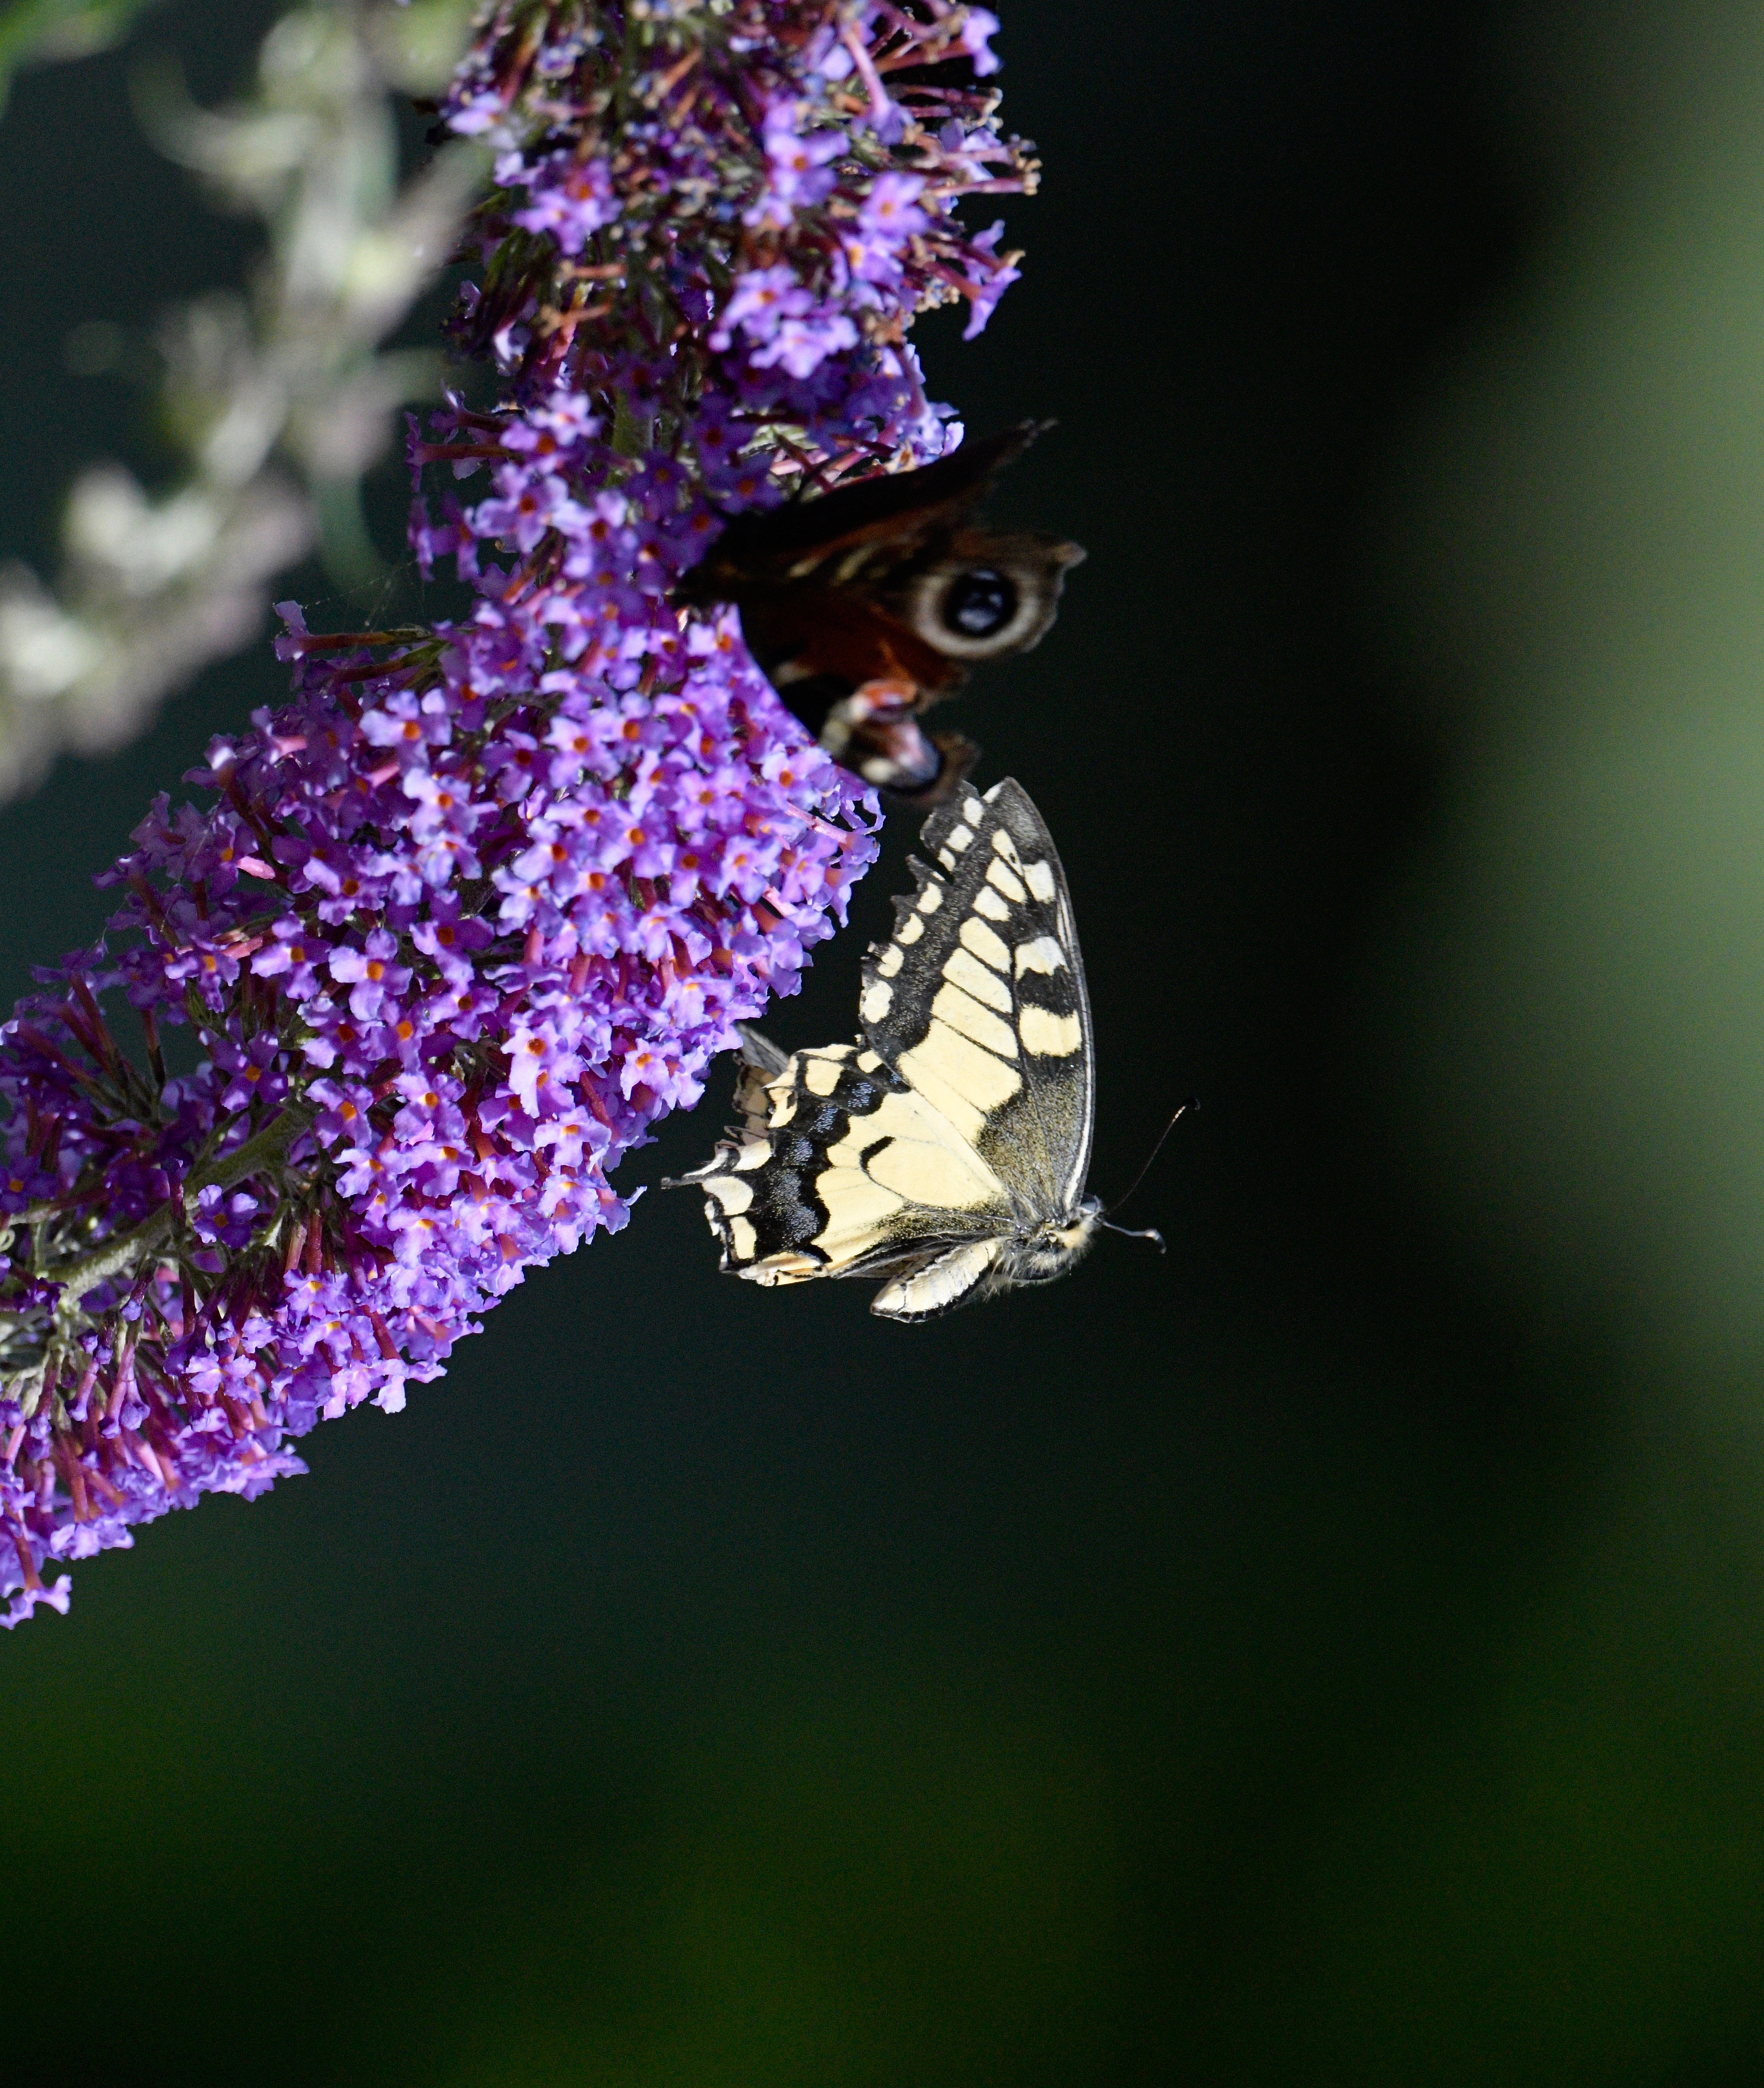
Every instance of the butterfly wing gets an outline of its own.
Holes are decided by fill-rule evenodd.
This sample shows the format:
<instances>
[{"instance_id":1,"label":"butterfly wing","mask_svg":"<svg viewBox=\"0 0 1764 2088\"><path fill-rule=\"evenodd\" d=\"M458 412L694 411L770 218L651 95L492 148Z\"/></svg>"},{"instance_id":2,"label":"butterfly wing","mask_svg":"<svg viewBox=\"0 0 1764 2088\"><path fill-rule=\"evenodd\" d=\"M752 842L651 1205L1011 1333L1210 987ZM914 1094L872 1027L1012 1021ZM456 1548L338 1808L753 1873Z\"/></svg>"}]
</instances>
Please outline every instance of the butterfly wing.
<instances>
[{"instance_id":1,"label":"butterfly wing","mask_svg":"<svg viewBox=\"0 0 1764 2088\"><path fill-rule=\"evenodd\" d=\"M1053 424L1025 421L994 437L965 443L951 456L910 471L879 474L837 486L816 498L741 514L730 520L704 558L681 580L677 590L683 600L704 602L740 598L729 589L833 580L843 563L883 544L901 558L953 527L974 507L995 475Z\"/></svg>"},{"instance_id":2,"label":"butterfly wing","mask_svg":"<svg viewBox=\"0 0 1764 2088\"><path fill-rule=\"evenodd\" d=\"M895 935L865 964L859 1013L871 1049L949 1120L1008 1188L1018 1223L1032 1226L1074 1209L1082 1196L1090 1162L1094 1108L1094 1045L1086 988L1067 881L1044 821L1021 785L1007 779L982 796L971 791L932 814L921 836L936 857L936 867L913 863L918 892L897 901Z\"/></svg>"},{"instance_id":3,"label":"butterfly wing","mask_svg":"<svg viewBox=\"0 0 1764 2088\"><path fill-rule=\"evenodd\" d=\"M1021 788L1008 781L937 812L923 830L938 866L914 864L915 894L897 901L895 935L865 963L859 1042L786 1055L745 1026L739 1103L746 1119L705 1167L683 1179L701 1187L725 1269L769 1286L825 1276L888 1277L872 1307L883 1316L918 1320L1024 1277L1015 1242L1077 1209L1087 1173L1094 1102L1089 1008L1066 883L1044 824Z\"/></svg>"},{"instance_id":4,"label":"butterfly wing","mask_svg":"<svg viewBox=\"0 0 1764 2088\"><path fill-rule=\"evenodd\" d=\"M969 520L993 477L1048 425L1027 422L927 466L843 485L819 497L733 518L704 558L677 584L676 598L691 604L735 603L750 652L786 704L832 754L867 780L909 795L949 794L961 780L918 729L914 714L962 682L970 664L1032 647L1053 622L1066 568L1084 556L1078 546L1045 534L987 531Z\"/></svg>"},{"instance_id":5,"label":"butterfly wing","mask_svg":"<svg viewBox=\"0 0 1764 2088\"><path fill-rule=\"evenodd\" d=\"M1011 1204L1004 1185L935 1107L871 1053L846 1044L784 1055L743 1025L743 1068L736 1096L746 1119L705 1167L666 1186L696 1185L705 1192L707 1217L722 1248L722 1268L765 1286L788 1284L819 1277L910 1273L954 1247L994 1242L1011 1222Z\"/></svg>"}]
</instances>

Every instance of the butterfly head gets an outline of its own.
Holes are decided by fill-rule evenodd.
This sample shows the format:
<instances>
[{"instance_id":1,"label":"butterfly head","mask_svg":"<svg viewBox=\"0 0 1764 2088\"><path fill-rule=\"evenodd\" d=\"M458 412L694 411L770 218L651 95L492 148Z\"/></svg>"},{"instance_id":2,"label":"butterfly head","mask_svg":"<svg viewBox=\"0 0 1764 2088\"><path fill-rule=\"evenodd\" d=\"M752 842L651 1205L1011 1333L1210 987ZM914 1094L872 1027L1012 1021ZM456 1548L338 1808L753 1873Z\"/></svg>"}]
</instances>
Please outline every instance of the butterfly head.
<instances>
[{"instance_id":1,"label":"butterfly head","mask_svg":"<svg viewBox=\"0 0 1764 2088\"><path fill-rule=\"evenodd\" d=\"M1069 1211L1055 1215L1001 1242L995 1268L995 1290L1023 1287L1051 1282L1067 1274L1091 1247L1105 1217L1101 1200L1086 1196Z\"/></svg>"}]
</instances>

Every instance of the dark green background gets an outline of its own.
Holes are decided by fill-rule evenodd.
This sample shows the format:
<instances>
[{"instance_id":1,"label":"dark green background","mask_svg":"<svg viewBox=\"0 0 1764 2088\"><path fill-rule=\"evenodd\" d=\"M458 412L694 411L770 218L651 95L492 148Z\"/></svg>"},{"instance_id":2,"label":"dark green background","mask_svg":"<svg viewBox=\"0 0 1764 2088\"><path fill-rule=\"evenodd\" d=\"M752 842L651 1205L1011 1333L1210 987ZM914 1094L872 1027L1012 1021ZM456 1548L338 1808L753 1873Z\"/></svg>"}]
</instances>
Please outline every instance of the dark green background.
<instances>
[{"instance_id":1,"label":"dark green background","mask_svg":"<svg viewBox=\"0 0 1764 2088\"><path fill-rule=\"evenodd\" d=\"M997 511L1071 532L1092 554L1043 649L984 679L961 721L1038 796L1071 873L1095 999L1102 1089L1094 1187L1116 1191L1182 1094L1201 1096L1128 1216L1165 1228L1168 1258L1114 1240L1063 1286L910 1331L871 1322L858 1289L770 1295L718 1280L696 1199L647 1199L627 1234L533 1277L402 1418L365 1412L309 1439L313 1474L249 1508L215 1500L77 1574L75 1606L0 1643L10 2078L539 2084L1720 2083L1764 2078L1764 28L1745 7L1512 8L1258 0L1101 9L1021 0L1004 9L1008 116L1044 148L1046 192L1007 211L1029 271L978 344L926 329L932 385L983 431L1029 413L1062 424L1016 471ZM143 145L126 105L126 53L25 76L1 127L5 550L44 562L58 488L90 456L156 457L142 409L112 379L66 374L64 336L233 278L249 244ZM5 991L101 918L87 879L215 730L276 693L268 645L207 675L126 757L73 764L2 819ZM897 830L845 937L772 1026L789 1043L849 1032L860 946L884 925L909 834ZM136 41L176 45L211 100L238 81L268 9L172 6ZM725 1109L722 1090L626 1170L644 1182L701 1155ZM349 614L313 573L296 589L329 622Z\"/></svg>"}]
</instances>

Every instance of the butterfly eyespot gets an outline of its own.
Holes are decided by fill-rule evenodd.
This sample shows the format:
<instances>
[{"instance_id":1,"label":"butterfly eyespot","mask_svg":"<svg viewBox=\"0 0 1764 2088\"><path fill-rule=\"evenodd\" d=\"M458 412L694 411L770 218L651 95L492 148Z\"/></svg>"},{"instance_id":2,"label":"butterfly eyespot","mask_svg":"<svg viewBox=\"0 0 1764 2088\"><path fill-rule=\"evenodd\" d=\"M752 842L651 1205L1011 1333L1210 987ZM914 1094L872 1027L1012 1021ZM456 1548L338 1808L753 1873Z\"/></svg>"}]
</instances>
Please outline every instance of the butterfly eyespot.
<instances>
[{"instance_id":1,"label":"butterfly eyespot","mask_svg":"<svg viewBox=\"0 0 1764 2088\"><path fill-rule=\"evenodd\" d=\"M1013 580L991 567L978 567L958 575L946 589L940 607L941 619L950 631L968 639L984 639L1004 628L1016 617L1019 594Z\"/></svg>"}]
</instances>

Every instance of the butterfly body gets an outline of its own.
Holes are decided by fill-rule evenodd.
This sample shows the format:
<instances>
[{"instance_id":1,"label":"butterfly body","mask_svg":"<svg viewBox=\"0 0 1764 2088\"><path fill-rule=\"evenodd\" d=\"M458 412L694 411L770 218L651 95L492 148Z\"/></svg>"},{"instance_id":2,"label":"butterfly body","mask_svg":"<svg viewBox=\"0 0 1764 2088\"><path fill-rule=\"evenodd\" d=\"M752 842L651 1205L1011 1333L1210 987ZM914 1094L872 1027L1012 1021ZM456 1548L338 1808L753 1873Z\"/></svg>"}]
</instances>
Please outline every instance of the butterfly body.
<instances>
[{"instance_id":1,"label":"butterfly body","mask_svg":"<svg viewBox=\"0 0 1764 2088\"><path fill-rule=\"evenodd\" d=\"M914 862L915 892L897 901L895 935L865 962L858 1042L786 1055L747 1025L736 1103L743 1118L707 1166L683 1179L702 1189L725 1269L769 1286L828 1276L885 1278L871 1309L908 1322L934 1316L965 1302L1058 1278L1087 1251L1103 1218L1100 1202L1085 1193L1094 1122L1094 1060L1088 1003L1067 885L1045 827L1025 793L1009 781L934 811L923 834L937 867Z\"/></svg>"},{"instance_id":2,"label":"butterfly body","mask_svg":"<svg viewBox=\"0 0 1764 2088\"><path fill-rule=\"evenodd\" d=\"M1065 570L1084 556L1078 546L1038 533L995 532L975 524L972 514L995 473L1041 431L1026 424L923 468L845 485L817 498L734 517L675 591L684 604L734 603L750 652L789 708L837 759L876 785L933 802L951 796L973 758L965 742L933 743L917 725L924 709L962 684L972 663L1031 648L1053 622Z\"/></svg>"}]
</instances>

